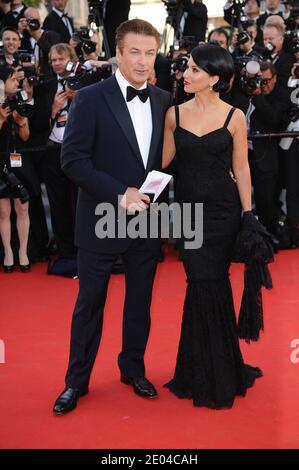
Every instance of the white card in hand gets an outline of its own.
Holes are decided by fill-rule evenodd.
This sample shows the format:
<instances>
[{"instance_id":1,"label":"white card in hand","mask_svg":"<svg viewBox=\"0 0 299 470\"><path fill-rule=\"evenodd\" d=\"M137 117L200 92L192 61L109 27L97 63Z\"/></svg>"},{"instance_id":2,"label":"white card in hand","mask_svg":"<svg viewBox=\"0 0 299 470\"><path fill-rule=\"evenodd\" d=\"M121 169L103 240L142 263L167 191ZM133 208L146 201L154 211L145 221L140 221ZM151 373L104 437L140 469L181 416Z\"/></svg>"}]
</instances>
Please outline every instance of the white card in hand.
<instances>
[{"instance_id":1,"label":"white card in hand","mask_svg":"<svg viewBox=\"0 0 299 470\"><path fill-rule=\"evenodd\" d=\"M140 192L154 194L154 197L152 202L155 202L172 178L172 176L155 170L154 170L150 172L149 172L146 179L142 185L139 189Z\"/></svg>"}]
</instances>

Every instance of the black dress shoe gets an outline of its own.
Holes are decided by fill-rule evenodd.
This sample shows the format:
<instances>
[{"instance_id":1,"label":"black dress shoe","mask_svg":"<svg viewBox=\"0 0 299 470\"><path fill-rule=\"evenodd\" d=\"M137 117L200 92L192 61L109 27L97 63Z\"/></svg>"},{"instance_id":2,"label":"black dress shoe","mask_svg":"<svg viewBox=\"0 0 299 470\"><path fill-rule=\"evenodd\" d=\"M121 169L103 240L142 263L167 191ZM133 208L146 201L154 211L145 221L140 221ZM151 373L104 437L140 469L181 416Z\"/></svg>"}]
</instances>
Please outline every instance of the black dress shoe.
<instances>
[{"instance_id":1,"label":"black dress shoe","mask_svg":"<svg viewBox=\"0 0 299 470\"><path fill-rule=\"evenodd\" d=\"M121 374L121 382L125 384L132 385L134 390L137 395L148 398L154 398L158 396L157 392L155 388L146 378L142 376L133 378L125 376L126 375Z\"/></svg>"},{"instance_id":2,"label":"black dress shoe","mask_svg":"<svg viewBox=\"0 0 299 470\"><path fill-rule=\"evenodd\" d=\"M5 273L12 273L14 269L14 265L3 265L3 269Z\"/></svg>"},{"instance_id":3,"label":"black dress shoe","mask_svg":"<svg viewBox=\"0 0 299 470\"><path fill-rule=\"evenodd\" d=\"M53 413L57 415L61 415L66 413L76 408L77 404L77 400L81 397L85 396L88 392L88 388L87 387L85 388L80 390L71 388L66 388L57 399L54 405L53 412Z\"/></svg>"}]
</instances>

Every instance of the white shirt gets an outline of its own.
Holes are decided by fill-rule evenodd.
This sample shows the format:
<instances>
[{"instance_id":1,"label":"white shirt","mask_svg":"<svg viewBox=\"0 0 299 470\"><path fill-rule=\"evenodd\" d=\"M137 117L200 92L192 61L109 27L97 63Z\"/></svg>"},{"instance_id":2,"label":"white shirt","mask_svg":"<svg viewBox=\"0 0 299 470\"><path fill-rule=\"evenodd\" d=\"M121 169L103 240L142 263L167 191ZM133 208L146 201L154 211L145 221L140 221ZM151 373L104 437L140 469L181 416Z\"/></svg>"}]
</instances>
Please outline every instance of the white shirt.
<instances>
[{"instance_id":1,"label":"white shirt","mask_svg":"<svg viewBox=\"0 0 299 470\"><path fill-rule=\"evenodd\" d=\"M57 143L62 143L64 135L65 127L57 127L57 120L56 118L49 138L49 139ZM67 101L66 99L59 114L64 117L66 121L68 116L68 111L65 109L63 109L67 107ZM61 83L58 82L57 88L57 92L59 92L63 91L63 87ZM59 80L64 78L58 75L57 74L57 79Z\"/></svg>"},{"instance_id":2,"label":"white shirt","mask_svg":"<svg viewBox=\"0 0 299 470\"><path fill-rule=\"evenodd\" d=\"M73 32L71 24L68 18L66 17L62 17L64 13L64 12L59 10L54 7L52 7L52 9L62 20L68 29L71 36L73 33Z\"/></svg>"},{"instance_id":3,"label":"white shirt","mask_svg":"<svg viewBox=\"0 0 299 470\"><path fill-rule=\"evenodd\" d=\"M140 152L143 160L144 166L146 168L148 159L151 141L153 124L152 126L152 118L151 107L149 97L144 104L137 95L131 102L126 102L127 87L132 85L124 78L119 69L114 74L122 93L131 117L137 140ZM143 89L147 87L146 81L139 89Z\"/></svg>"}]
</instances>

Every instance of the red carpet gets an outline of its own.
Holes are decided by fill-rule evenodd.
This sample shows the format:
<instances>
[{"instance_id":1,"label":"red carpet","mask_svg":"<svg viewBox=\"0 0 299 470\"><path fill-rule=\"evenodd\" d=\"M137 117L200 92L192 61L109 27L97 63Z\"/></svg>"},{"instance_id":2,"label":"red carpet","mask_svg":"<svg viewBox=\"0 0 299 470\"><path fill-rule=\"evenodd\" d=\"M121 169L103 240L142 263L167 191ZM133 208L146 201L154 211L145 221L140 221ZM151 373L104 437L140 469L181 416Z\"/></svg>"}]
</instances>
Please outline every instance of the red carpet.
<instances>
[{"instance_id":1,"label":"red carpet","mask_svg":"<svg viewBox=\"0 0 299 470\"><path fill-rule=\"evenodd\" d=\"M299 337L299 250L280 253L271 267L275 288L271 291L264 292L265 332L258 343L242 344L242 349L246 362L262 367L264 375L247 394L246 398L237 398L231 410L216 411L202 408L194 408L191 401L178 399L161 386L172 376L179 335L185 279L182 267L173 253L167 253L166 261L159 265L153 301L151 334L147 354L147 375L158 388L159 398L152 402L136 396L129 387L120 383L116 359L121 345L121 326L124 280L122 275L113 276L109 291L109 298L106 310L103 339L92 378L90 394L80 400L78 408L69 415L57 418L51 414L53 402L64 386L64 375L68 356L69 328L73 305L77 290L77 281L45 275L45 264L34 265L30 274L15 273L11 275L0 274L1 297L0 338L5 344L5 363L0 364L0 448L259 448L299 448L299 364L291 362L291 341ZM233 265L231 273L236 305L239 305L242 288L242 266Z\"/></svg>"}]
</instances>

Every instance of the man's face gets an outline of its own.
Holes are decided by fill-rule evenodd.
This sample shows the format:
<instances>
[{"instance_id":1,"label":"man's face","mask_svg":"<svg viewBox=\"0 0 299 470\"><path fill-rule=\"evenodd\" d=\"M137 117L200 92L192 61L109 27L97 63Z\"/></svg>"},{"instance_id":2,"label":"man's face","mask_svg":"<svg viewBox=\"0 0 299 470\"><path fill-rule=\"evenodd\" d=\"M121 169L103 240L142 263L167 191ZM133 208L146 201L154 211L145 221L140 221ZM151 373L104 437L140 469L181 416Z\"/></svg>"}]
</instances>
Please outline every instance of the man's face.
<instances>
[{"instance_id":1,"label":"man's face","mask_svg":"<svg viewBox=\"0 0 299 470\"><path fill-rule=\"evenodd\" d=\"M269 11L273 11L277 10L281 2L280 0L265 0L266 7Z\"/></svg>"},{"instance_id":2,"label":"man's face","mask_svg":"<svg viewBox=\"0 0 299 470\"><path fill-rule=\"evenodd\" d=\"M9 54L12 54L17 51L20 46L20 41L19 37L15 32L11 31L8 30L3 33L2 38L3 43L4 51Z\"/></svg>"},{"instance_id":3,"label":"man's face","mask_svg":"<svg viewBox=\"0 0 299 470\"><path fill-rule=\"evenodd\" d=\"M263 80L261 84L261 88L262 94L268 95L268 94L272 93L275 87L277 79L277 77L275 74L273 77L271 70L266 70L261 72L261 76Z\"/></svg>"},{"instance_id":4,"label":"man's face","mask_svg":"<svg viewBox=\"0 0 299 470\"><path fill-rule=\"evenodd\" d=\"M63 11L65 9L67 2L67 0L52 0L52 6L59 10Z\"/></svg>"},{"instance_id":5,"label":"man's face","mask_svg":"<svg viewBox=\"0 0 299 470\"><path fill-rule=\"evenodd\" d=\"M247 14L258 15L260 10L257 2L255 1L257 0L248 0L246 4L246 12Z\"/></svg>"},{"instance_id":6,"label":"man's face","mask_svg":"<svg viewBox=\"0 0 299 470\"><path fill-rule=\"evenodd\" d=\"M63 77L68 75L68 72L65 71L66 64L71 60L69 55L65 53L58 53L55 49L52 53L50 58L52 67L54 72L55 73Z\"/></svg>"},{"instance_id":7,"label":"man's face","mask_svg":"<svg viewBox=\"0 0 299 470\"><path fill-rule=\"evenodd\" d=\"M153 70L158 48L158 45L155 37L142 35L133 33L129 33L125 35L121 48L117 47L116 57L119 68L120 71L127 80L129 82L136 88L140 88L148 79L151 75Z\"/></svg>"},{"instance_id":8,"label":"man's face","mask_svg":"<svg viewBox=\"0 0 299 470\"><path fill-rule=\"evenodd\" d=\"M13 7L17 7L21 6L23 2L21 1L23 0L12 0L11 4L12 4Z\"/></svg>"},{"instance_id":9,"label":"man's face","mask_svg":"<svg viewBox=\"0 0 299 470\"><path fill-rule=\"evenodd\" d=\"M265 47L268 43L272 43L275 47L275 51L273 52L278 52L282 49L284 38L277 30L275 27L266 27L263 32L264 38L264 43Z\"/></svg>"},{"instance_id":10,"label":"man's face","mask_svg":"<svg viewBox=\"0 0 299 470\"><path fill-rule=\"evenodd\" d=\"M227 49L228 46L226 37L223 33L213 32L210 38L211 41L215 41L223 48Z\"/></svg>"},{"instance_id":11,"label":"man's face","mask_svg":"<svg viewBox=\"0 0 299 470\"><path fill-rule=\"evenodd\" d=\"M257 30L256 26L252 25L253 26L248 26L246 29L246 31L250 34L253 39L253 41L256 39L257 35Z\"/></svg>"}]
</instances>

